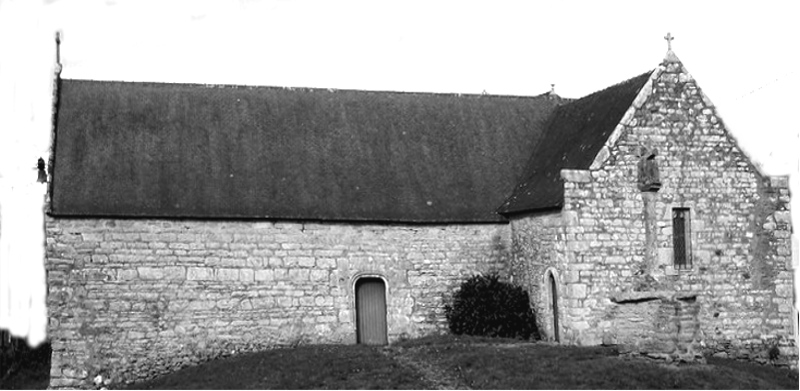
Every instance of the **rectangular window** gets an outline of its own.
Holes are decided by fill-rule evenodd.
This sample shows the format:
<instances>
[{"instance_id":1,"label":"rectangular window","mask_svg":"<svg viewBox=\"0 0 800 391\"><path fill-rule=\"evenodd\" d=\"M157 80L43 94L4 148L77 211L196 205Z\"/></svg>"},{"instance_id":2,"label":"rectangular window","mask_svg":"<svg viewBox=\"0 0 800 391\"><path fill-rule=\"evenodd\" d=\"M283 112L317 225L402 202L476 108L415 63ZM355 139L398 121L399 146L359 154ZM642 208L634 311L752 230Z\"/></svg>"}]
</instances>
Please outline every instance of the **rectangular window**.
<instances>
[{"instance_id":1,"label":"rectangular window","mask_svg":"<svg viewBox=\"0 0 800 391\"><path fill-rule=\"evenodd\" d=\"M673 208L673 239L674 267L677 269L690 269L692 264L691 255L690 230L690 212L688 208Z\"/></svg>"}]
</instances>

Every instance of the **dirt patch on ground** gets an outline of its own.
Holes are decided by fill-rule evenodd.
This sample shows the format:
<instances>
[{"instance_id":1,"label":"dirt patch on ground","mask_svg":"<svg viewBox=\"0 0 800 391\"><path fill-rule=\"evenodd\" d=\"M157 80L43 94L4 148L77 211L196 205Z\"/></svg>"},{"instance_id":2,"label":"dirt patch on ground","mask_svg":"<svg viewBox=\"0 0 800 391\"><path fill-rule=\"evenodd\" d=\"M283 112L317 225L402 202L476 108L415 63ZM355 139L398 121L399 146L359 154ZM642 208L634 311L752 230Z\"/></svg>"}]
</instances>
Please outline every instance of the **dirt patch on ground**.
<instances>
[{"instance_id":1,"label":"dirt patch on ground","mask_svg":"<svg viewBox=\"0 0 800 391\"><path fill-rule=\"evenodd\" d=\"M414 372L419 373L423 378L424 382L428 385L427 389L445 390L472 389L465 382L452 374L426 360L420 360L422 347L387 346L381 350L381 353L403 366Z\"/></svg>"}]
</instances>

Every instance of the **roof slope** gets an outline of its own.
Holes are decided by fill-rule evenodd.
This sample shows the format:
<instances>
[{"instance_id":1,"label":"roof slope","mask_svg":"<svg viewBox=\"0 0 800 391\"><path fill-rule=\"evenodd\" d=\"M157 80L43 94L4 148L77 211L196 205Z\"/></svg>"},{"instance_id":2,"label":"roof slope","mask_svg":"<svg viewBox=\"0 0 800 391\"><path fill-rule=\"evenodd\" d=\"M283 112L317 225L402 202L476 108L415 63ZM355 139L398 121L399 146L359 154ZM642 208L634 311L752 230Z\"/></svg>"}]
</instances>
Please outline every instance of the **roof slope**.
<instances>
[{"instance_id":1,"label":"roof slope","mask_svg":"<svg viewBox=\"0 0 800 391\"><path fill-rule=\"evenodd\" d=\"M534 210L561 207L563 203L563 184L560 178L560 169L588 169L596 156L652 73L649 71L638 76L585 97L560 106L551 118L544 136L528 163L521 180L515 188L512 194L497 211L502 214L511 214Z\"/></svg>"},{"instance_id":2,"label":"roof slope","mask_svg":"<svg viewBox=\"0 0 800 391\"><path fill-rule=\"evenodd\" d=\"M215 218L276 218L323 220L421 222L485 222L505 220L493 210L510 194L543 130L545 122L560 100L546 95L530 97L436 94L313 89L61 80L56 133L52 209L53 215Z\"/></svg>"}]
</instances>

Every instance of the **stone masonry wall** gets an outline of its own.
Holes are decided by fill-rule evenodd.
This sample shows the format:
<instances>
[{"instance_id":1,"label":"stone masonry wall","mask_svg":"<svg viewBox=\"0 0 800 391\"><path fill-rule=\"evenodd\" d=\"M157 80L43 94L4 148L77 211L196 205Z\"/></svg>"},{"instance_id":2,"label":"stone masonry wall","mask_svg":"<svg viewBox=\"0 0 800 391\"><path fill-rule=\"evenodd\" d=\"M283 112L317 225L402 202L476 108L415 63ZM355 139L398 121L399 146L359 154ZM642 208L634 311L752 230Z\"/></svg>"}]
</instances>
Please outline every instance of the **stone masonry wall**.
<instances>
[{"instance_id":1,"label":"stone masonry wall","mask_svg":"<svg viewBox=\"0 0 800 391\"><path fill-rule=\"evenodd\" d=\"M649 297L644 299L625 302L618 302L618 306L613 306L607 316L616 332L614 336L617 340L613 342L621 346L620 352L645 353L654 358L664 358L670 360L674 358L694 360L700 352L695 350L700 325L698 317L699 307L695 300L679 300ZM682 352L677 357L673 357L669 354L676 351Z\"/></svg>"},{"instance_id":2,"label":"stone masonry wall","mask_svg":"<svg viewBox=\"0 0 800 391\"><path fill-rule=\"evenodd\" d=\"M387 320L389 341L441 331L446 328L442 305L459 283L474 274L492 271L504 272L510 240L508 225L389 225L239 221L183 221L112 219L47 219L47 249L49 330L52 346L51 387L92 387L92 379L99 374L113 384L142 380L217 356L266 349L274 345L304 343L356 343L354 284L359 276L379 276L387 285Z\"/></svg>"},{"instance_id":3,"label":"stone masonry wall","mask_svg":"<svg viewBox=\"0 0 800 391\"><path fill-rule=\"evenodd\" d=\"M512 240L512 256L509 263L509 272L511 276L511 282L521 287L529 293L532 307L536 315L537 326L543 339L551 341L555 340L553 301L548 272L552 274L556 282L556 294L559 298L564 294L560 290L562 280L571 276L563 273L567 270L564 245L565 225L560 211L516 216L511 220ZM563 323L563 314L559 314L559 324Z\"/></svg>"},{"instance_id":4,"label":"stone masonry wall","mask_svg":"<svg viewBox=\"0 0 800 391\"><path fill-rule=\"evenodd\" d=\"M773 345L779 349L781 362L796 365L797 351L792 329L793 281L791 254L788 180L784 177L765 178L742 152L725 128L714 107L678 60L668 55L589 170L564 173L566 237L570 270L579 274L579 281L565 283L569 304L583 308L564 325L574 331L573 344L596 344L618 332L607 315L616 310L611 298L621 293L635 291L666 291L684 295L696 295L700 328L697 344L721 355L767 360L767 353ZM677 271L673 264L672 208L689 208L691 268ZM642 192L637 187L637 164L641 149L656 150L662 185L658 192Z\"/></svg>"}]
</instances>

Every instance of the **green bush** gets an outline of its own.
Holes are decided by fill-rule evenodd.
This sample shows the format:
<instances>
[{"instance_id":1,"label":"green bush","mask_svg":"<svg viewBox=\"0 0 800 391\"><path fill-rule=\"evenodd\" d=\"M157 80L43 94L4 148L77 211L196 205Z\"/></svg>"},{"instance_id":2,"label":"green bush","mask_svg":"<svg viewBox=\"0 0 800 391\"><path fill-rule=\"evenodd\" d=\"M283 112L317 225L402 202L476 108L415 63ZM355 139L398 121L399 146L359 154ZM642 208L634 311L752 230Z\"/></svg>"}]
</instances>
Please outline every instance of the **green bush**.
<instances>
[{"instance_id":1,"label":"green bush","mask_svg":"<svg viewBox=\"0 0 800 391\"><path fill-rule=\"evenodd\" d=\"M499 280L499 276L494 274L486 276L475 276L462 283L460 288L454 295L452 305L445 305L445 312L451 332L458 335L462 334L505 338L540 339L536 325L535 316L530 307L528 293L519 287Z\"/></svg>"}]
</instances>

